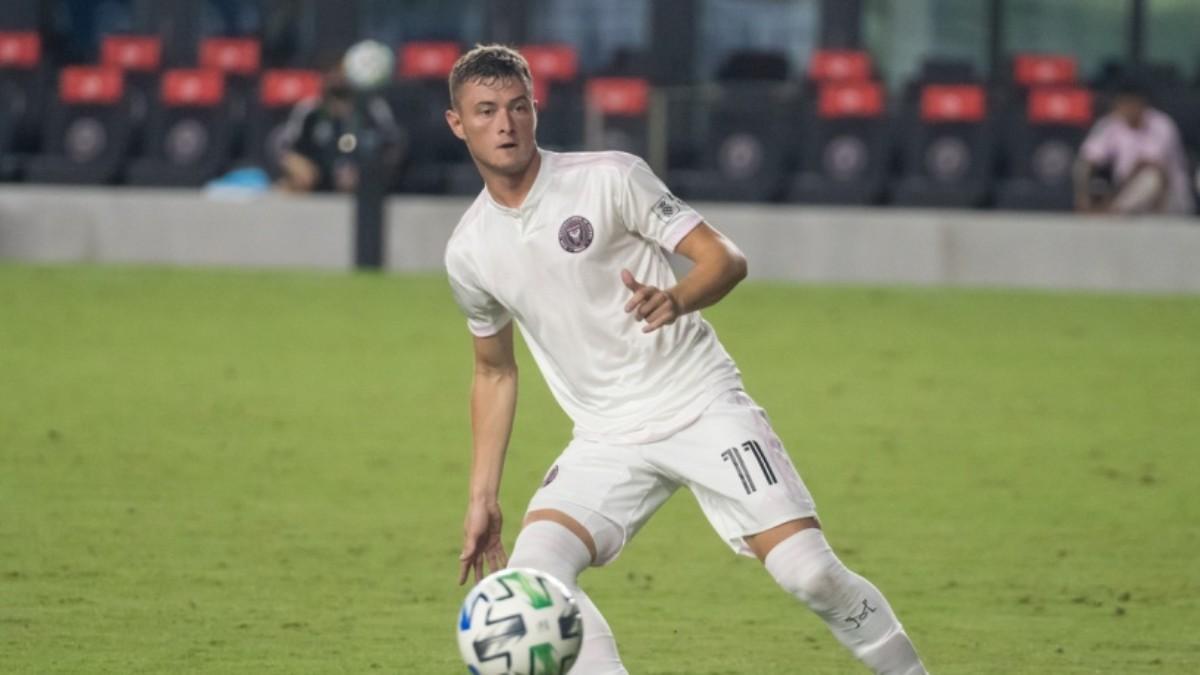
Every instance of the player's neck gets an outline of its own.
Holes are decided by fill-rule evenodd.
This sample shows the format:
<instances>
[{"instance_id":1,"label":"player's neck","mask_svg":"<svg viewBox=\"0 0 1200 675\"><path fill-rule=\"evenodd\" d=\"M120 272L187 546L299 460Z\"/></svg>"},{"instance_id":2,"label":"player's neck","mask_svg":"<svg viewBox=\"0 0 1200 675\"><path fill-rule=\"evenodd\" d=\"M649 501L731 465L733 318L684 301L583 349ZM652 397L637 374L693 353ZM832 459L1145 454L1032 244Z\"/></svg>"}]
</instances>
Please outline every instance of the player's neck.
<instances>
[{"instance_id":1,"label":"player's neck","mask_svg":"<svg viewBox=\"0 0 1200 675\"><path fill-rule=\"evenodd\" d=\"M482 172L486 188L495 202L509 208L519 208L533 187L542 164L541 151L535 151L534 155L524 171L518 174L506 175L490 171Z\"/></svg>"}]
</instances>

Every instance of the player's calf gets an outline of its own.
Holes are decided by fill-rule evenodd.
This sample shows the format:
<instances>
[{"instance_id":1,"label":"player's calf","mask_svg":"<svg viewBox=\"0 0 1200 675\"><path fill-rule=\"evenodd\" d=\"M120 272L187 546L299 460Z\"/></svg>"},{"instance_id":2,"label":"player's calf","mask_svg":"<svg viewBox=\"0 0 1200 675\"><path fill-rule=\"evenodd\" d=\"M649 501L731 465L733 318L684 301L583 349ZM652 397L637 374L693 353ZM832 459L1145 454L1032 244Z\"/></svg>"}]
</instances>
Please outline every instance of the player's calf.
<instances>
[{"instance_id":1,"label":"player's calf","mask_svg":"<svg viewBox=\"0 0 1200 675\"><path fill-rule=\"evenodd\" d=\"M887 601L879 590L867 580L851 571L834 554L820 529L812 528L800 531L776 545L766 557L764 563L768 571L785 590L804 603L824 620L839 641L876 673L891 675L922 675L926 672L910 641Z\"/></svg>"}]
</instances>

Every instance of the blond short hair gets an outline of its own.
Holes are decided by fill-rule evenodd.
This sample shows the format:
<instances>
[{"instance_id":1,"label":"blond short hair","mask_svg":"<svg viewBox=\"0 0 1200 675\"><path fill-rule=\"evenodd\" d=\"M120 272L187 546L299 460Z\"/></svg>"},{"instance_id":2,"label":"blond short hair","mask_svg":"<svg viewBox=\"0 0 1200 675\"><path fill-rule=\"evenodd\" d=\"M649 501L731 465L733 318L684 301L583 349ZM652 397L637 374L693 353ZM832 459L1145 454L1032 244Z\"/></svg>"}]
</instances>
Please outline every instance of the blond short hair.
<instances>
[{"instance_id":1,"label":"blond short hair","mask_svg":"<svg viewBox=\"0 0 1200 675\"><path fill-rule=\"evenodd\" d=\"M532 94L533 86L531 71L525 58L513 48L499 44L477 45L458 59L454 65L448 78L450 101L452 107L456 106L457 93L461 86L468 82L479 82L486 85L512 79L520 80Z\"/></svg>"}]
</instances>

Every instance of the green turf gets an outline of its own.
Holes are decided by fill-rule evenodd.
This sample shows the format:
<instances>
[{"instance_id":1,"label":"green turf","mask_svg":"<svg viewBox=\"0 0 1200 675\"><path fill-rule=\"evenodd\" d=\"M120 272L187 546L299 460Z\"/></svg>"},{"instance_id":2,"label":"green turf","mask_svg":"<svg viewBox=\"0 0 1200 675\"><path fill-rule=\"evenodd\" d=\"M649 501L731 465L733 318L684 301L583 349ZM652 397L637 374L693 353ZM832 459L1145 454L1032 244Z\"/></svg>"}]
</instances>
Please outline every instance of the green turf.
<instances>
[{"instance_id":1,"label":"green turf","mask_svg":"<svg viewBox=\"0 0 1200 675\"><path fill-rule=\"evenodd\" d=\"M453 621L463 590L454 584L469 452L466 395L470 374L469 339L441 279L326 274L0 266L0 673L457 673ZM707 314L744 371L750 392L767 408L817 499L832 542L846 561L886 590L934 673L1200 673L1200 298L1118 297L1076 294L805 288L747 284ZM711 532L690 497L680 493L611 568L588 573L583 581L610 619L634 675L860 673L816 619L778 590L755 562L734 557ZM510 544L525 502L570 432L524 351L525 380L503 495Z\"/></svg>"}]
</instances>

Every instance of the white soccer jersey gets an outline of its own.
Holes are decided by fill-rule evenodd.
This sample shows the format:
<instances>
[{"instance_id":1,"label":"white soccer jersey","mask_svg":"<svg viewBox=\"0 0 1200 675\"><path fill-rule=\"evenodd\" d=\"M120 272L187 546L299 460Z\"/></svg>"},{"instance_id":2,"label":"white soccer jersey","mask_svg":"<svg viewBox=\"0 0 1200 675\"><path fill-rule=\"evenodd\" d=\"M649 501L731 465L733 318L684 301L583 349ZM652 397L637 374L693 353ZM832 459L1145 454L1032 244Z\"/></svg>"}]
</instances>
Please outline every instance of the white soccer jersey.
<instances>
[{"instance_id":1,"label":"white soccer jersey","mask_svg":"<svg viewBox=\"0 0 1200 675\"><path fill-rule=\"evenodd\" d=\"M673 195L642 160L621 152L557 153L541 150L541 167L521 208L508 208L493 201L486 187L461 219L447 245L446 262L452 289L472 334L489 337L514 318L558 403L574 421L576 437L619 443L648 443L668 436L695 420L716 395L741 386L740 375L709 324L695 311L650 334L641 332L644 325L623 310L631 294L621 281L620 270L629 269L638 281L664 289L677 283L664 250L672 250L703 218Z\"/></svg>"}]
</instances>

